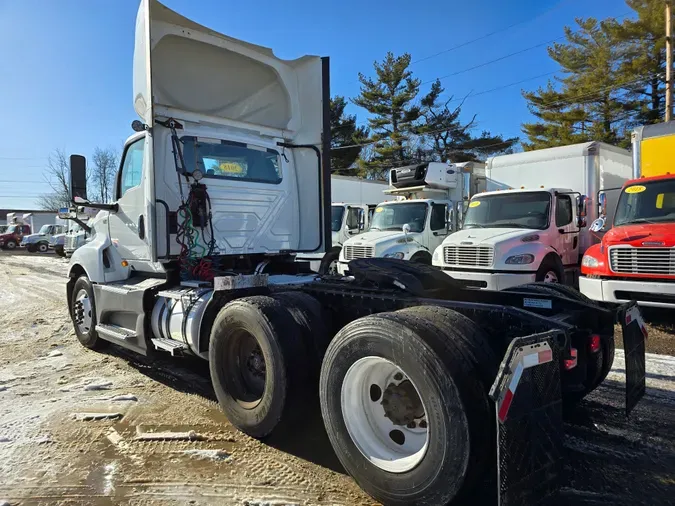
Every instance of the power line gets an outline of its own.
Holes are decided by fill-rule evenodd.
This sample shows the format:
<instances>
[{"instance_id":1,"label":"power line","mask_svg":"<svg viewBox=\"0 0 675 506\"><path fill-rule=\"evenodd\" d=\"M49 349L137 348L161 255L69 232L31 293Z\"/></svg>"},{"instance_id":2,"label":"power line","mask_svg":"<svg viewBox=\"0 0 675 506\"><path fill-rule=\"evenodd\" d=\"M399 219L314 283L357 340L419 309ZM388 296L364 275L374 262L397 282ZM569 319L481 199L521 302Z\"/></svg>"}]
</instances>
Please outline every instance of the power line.
<instances>
[{"instance_id":1,"label":"power line","mask_svg":"<svg viewBox=\"0 0 675 506\"><path fill-rule=\"evenodd\" d=\"M413 65L425 61L467 46L471 44L509 30L519 25L531 22L555 10L556 10L569 1L570 0L563 0L551 8L546 10L532 18L522 20L502 28L493 31L473 39L464 42L449 48L423 58L414 61L410 64Z\"/></svg>"}]
</instances>

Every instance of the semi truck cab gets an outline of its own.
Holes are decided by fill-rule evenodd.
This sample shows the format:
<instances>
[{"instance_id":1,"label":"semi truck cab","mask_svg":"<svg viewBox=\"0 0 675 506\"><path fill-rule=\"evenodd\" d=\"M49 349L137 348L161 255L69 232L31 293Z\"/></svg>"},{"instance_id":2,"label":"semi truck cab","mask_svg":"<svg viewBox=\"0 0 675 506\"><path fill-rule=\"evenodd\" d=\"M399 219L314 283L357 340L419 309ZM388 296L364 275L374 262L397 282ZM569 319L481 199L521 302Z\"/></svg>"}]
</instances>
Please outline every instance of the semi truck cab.
<instances>
[{"instance_id":1,"label":"semi truck cab","mask_svg":"<svg viewBox=\"0 0 675 506\"><path fill-rule=\"evenodd\" d=\"M582 276L579 281L580 291L590 298L602 302L619 303L634 300L644 306L668 308L675 307L675 175L667 175L635 179L627 182L622 189L612 226L604 235L601 242L588 249L582 260ZM600 195L601 217L591 225L591 230L599 232L605 228L605 197Z\"/></svg>"},{"instance_id":2,"label":"semi truck cab","mask_svg":"<svg viewBox=\"0 0 675 506\"><path fill-rule=\"evenodd\" d=\"M455 279L470 287L499 290L537 281L557 283L564 281L567 276L572 276L579 263L580 233L585 226L585 197L569 189L559 188L539 188L485 192L473 197L467 207L462 230L450 235L433 253L433 263Z\"/></svg>"}]
</instances>

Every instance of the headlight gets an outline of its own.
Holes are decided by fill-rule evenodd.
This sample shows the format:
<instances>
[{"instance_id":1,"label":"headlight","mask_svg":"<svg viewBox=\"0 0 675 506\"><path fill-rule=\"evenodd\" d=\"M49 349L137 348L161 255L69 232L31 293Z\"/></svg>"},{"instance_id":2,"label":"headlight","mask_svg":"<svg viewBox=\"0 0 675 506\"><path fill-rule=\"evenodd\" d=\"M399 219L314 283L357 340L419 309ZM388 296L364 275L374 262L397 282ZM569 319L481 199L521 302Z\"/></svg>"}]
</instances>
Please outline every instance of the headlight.
<instances>
[{"instance_id":1,"label":"headlight","mask_svg":"<svg viewBox=\"0 0 675 506\"><path fill-rule=\"evenodd\" d=\"M516 255L508 257L505 262L507 264L514 265L518 265L531 264L534 260L534 255L530 254L522 254L520 255Z\"/></svg>"},{"instance_id":2,"label":"headlight","mask_svg":"<svg viewBox=\"0 0 675 506\"><path fill-rule=\"evenodd\" d=\"M599 261L595 258L591 256L585 255L582 260L582 266L591 268L595 268L599 267Z\"/></svg>"},{"instance_id":3,"label":"headlight","mask_svg":"<svg viewBox=\"0 0 675 506\"><path fill-rule=\"evenodd\" d=\"M402 252L396 252L394 253L385 254L384 257L384 258L388 258L403 259L404 257L404 253Z\"/></svg>"}]
</instances>

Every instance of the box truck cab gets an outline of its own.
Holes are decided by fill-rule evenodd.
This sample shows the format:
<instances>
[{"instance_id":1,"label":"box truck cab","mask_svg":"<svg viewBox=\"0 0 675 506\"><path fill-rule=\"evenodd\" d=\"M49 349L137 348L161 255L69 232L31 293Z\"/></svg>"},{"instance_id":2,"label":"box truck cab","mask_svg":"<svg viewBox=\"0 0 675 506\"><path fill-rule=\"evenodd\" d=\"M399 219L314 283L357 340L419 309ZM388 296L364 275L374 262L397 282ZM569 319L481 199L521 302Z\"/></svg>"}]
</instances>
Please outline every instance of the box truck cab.
<instances>
[{"instance_id":1,"label":"box truck cab","mask_svg":"<svg viewBox=\"0 0 675 506\"><path fill-rule=\"evenodd\" d=\"M468 287L500 290L535 281L576 285L583 253L596 240L586 226L587 220L597 218L597 210L588 205L588 195L596 195L597 189L617 186L631 176L631 157L628 151L605 144L589 143L495 157L488 160L486 170L487 184L490 191L473 197L468 205L461 230L447 237L441 246L434 251L433 264Z\"/></svg>"},{"instance_id":2,"label":"box truck cab","mask_svg":"<svg viewBox=\"0 0 675 506\"><path fill-rule=\"evenodd\" d=\"M374 210L368 231L345 242L339 257L338 271L341 275L347 273L349 262L353 259L379 257L409 260L430 265L434 249L453 231L457 229L465 202L474 189L484 188L483 164L479 162L467 162L455 164L430 162L390 170L390 188L384 192L392 196L393 200L380 203Z\"/></svg>"},{"instance_id":3,"label":"box truck cab","mask_svg":"<svg viewBox=\"0 0 675 506\"><path fill-rule=\"evenodd\" d=\"M608 213L609 205L605 194L599 194L599 207L600 217L590 228L601 234L611 224L611 229L604 233L601 243L588 249L582 261L582 276L579 282L581 291L590 298L601 302L618 303L635 300L641 305L666 308L675 307L675 121L640 127L633 133L633 150L634 178L623 185L613 221Z\"/></svg>"},{"instance_id":4,"label":"box truck cab","mask_svg":"<svg viewBox=\"0 0 675 506\"><path fill-rule=\"evenodd\" d=\"M311 270L324 274L337 275L337 266L340 252L345 241L368 229L372 215L377 203L381 201L388 186L386 182L368 180L351 176L331 175L331 193L332 201L330 223L332 245L325 253L304 253L296 255L297 260L309 262Z\"/></svg>"}]
</instances>

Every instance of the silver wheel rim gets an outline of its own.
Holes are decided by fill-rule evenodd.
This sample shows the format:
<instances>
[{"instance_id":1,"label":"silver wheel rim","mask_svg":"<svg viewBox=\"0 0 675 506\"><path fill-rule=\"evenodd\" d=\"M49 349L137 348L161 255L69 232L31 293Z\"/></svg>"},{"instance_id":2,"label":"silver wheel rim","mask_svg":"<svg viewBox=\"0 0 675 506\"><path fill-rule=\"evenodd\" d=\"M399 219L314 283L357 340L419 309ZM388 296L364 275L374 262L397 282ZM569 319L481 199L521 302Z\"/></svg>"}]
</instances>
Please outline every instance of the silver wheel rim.
<instances>
[{"instance_id":1,"label":"silver wheel rim","mask_svg":"<svg viewBox=\"0 0 675 506\"><path fill-rule=\"evenodd\" d=\"M328 267L327 272L329 275L337 275L338 273L337 266L338 268L338 261L336 260L332 260L334 261L331 261Z\"/></svg>"},{"instance_id":2,"label":"silver wheel rim","mask_svg":"<svg viewBox=\"0 0 675 506\"><path fill-rule=\"evenodd\" d=\"M16 248L16 243L12 241L11 241L7 243L7 248L11 250Z\"/></svg>"},{"instance_id":3,"label":"silver wheel rim","mask_svg":"<svg viewBox=\"0 0 675 506\"><path fill-rule=\"evenodd\" d=\"M429 445L429 428L425 407L417 389L412 382L400 368L390 361L380 357L369 356L359 359L347 371L341 388L341 407L346 427L353 442L366 459L380 469L393 473L404 473L414 468L423 460Z\"/></svg>"},{"instance_id":4,"label":"silver wheel rim","mask_svg":"<svg viewBox=\"0 0 675 506\"><path fill-rule=\"evenodd\" d=\"M81 289L77 294L73 309L74 313L74 318L75 324L81 335L88 334L91 329L92 323L92 308L91 301L87 292L85 289Z\"/></svg>"},{"instance_id":5,"label":"silver wheel rim","mask_svg":"<svg viewBox=\"0 0 675 506\"><path fill-rule=\"evenodd\" d=\"M545 275L543 281L543 282L548 283L559 283L559 280L557 274L553 271L548 271Z\"/></svg>"},{"instance_id":6,"label":"silver wheel rim","mask_svg":"<svg viewBox=\"0 0 675 506\"><path fill-rule=\"evenodd\" d=\"M41 252L46 252L48 250L48 246L44 244L39 244L38 247L38 251Z\"/></svg>"}]
</instances>

